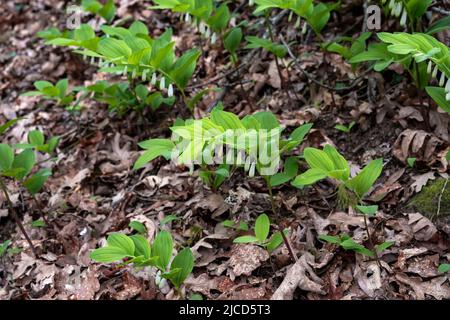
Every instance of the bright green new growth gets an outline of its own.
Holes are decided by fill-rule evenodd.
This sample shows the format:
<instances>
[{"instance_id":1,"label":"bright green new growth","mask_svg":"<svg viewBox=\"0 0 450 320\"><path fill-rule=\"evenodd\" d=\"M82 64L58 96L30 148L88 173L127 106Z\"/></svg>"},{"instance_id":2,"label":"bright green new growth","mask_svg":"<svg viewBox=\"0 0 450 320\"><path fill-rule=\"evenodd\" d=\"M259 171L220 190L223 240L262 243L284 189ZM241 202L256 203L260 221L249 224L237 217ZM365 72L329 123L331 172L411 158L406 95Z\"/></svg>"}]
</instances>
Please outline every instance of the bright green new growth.
<instances>
[{"instance_id":1,"label":"bright green new growth","mask_svg":"<svg viewBox=\"0 0 450 320\"><path fill-rule=\"evenodd\" d=\"M270 219L266 214L262 214L258 216L255 222L254 232L254 236L249 235L236 238L233 242L238 244L243 243L254 243L266 249L271 252L280 246L283 242L283 236L280 231L278 231L272 235L269 240L268 238L270 231ZM284 234L287 235L288 230L283 230Z\"/></svg>"},{"instance_id":2,"label":"bright green new growth","mask_svg":"<svg viewBox=\"0 0 450 320\"><path fill-rule=\"evenodd\" d=\"M304 187L315 183L326 178L332 179L339 184L338 191L338 199L342 207L354 206L361 202L363 198L371 188L382 172L383 163L382 159L373 160L354 177L350 177L350 167L347 161L337 150L330 145L326 145L322 150L307 147L304 151L304 157L310 168L310 169L295 178L292 184L297 187ZM347 190L351 191L351 193L345 191Z\"/></svg>"},{"instance_id":3,"label":"bright green new growth","mask_svg":"<svg viewBox=\"0 0 450 320\"><path fill-rule=\"evenodd\" d=\"M418 33L414 34L402 33L379 33L378 36L383 43L378 43L370 45L367 51L359 54L350 59L350 63L358 63L366 61L375 61L374 68L377 72L385 69L394 62L399 63L407 70L415 81L418 88L425 88L427 92L440 107L450 114L450 56L448 47L431 36L427 34ZM440 87L426 87L429 81L435 79Z\"/></svg>"},{"instance_id":4,"label":"bright green new growth","mask_svg":"<svg viewBox=\"0 0 450 320\"><path fill-rule=\"evenodd\" d=\"M79 47L75 52L91 59L91 63L96 63L100 67L99 71L127 75L131 93L136 95L136 89L141 95L137 97L154 106L159 103L151 101L158 97L149 98L149 93L134 86L140 84L151 85L156 92L166 92L170 99L174 94L174 86L179 90L187 103L184 91L195 70L200 53L198 49L192 49L186 52L180 57L176 59L174 44L172 40L172 30L168 30L157 39L150 38L148 29L142 22L136 21L128 29L121 27L114 27L103 25L101 29L103 33L99 38L90 25L84 24L64 37L51 38L45 42L51 45Z\"/></svg>"},{"instance_id":5,"label":"bright green new growth","mask_svg":"<svg viewBox=\"0 0 450 320\"><path fill-rule=\"evenodd\" d=\"M39 192L42 187L51 174L51 169L46 168L38 171L34 174L30 175L36 164L35 150L52 155L56 147L60 138L54 137L46 141L44 135L39 131L35 130L30 132L28 135L28 143L21 144L17 144L13 146L4 143L0 144L0 177L12 178L22 183L23 186L33 195ZM15 155L15 149L24 149L19 153Z\"/></svg>"},{"instance_id":6,"label":"bright green new growth","mask_svg":"<svg viewBox=\"0 0 450 320\"><path fill-rule=\"evenodd\" d=\"M92 251L90 256L92 260L103 263L123 262L123 264L133 264L136 268L151 267L155 267L161 272L161 276L171 281L176 288L179 288L192 271L194 266L194 257L190 248L184 248L174 257L171 263L173 247L173 242L171 234L166 231L160 231L155 238L151 245L145 237L140 234L129 236L119 233L114 233L108 236L106 246Z\"/></svg>"},{"instance_id":7,"label":"bright green new growth","mask_svg":"<svg viewBox=\"0 0 450 320\"><path fill-rule=\"evenodd\" d=\"M385 242L379 245L375 246L375 252L356 242L347 234L344 234L339 236L319 235L319 239L326 242L337 245L341 247L345 250L350 250L363 255L367 256L371 258L375 258L377 253L381 253L386 250L394 244L394 242Z\"/></svg>"},{"instance_id":8,"label":"bright green new growth","mask_svg":"<svg viewBox=\"0 0 450 320\"><path fill-rule=\"evenodd\" d=\"M450 264L441 264L438 269L438 272L441 273L445 273L450 271Z\"/></svg>"},{"instance_id":9,"label":"bright green new growth","mask_svg":"<svg viewBox=\"0 0 450 320\"><path fill-rule=\"evenodd\" d=\"M46 99L54 100L57 101L58 105L62 106L66 106L73 102L75 98L75 96L73 92L69 90L69 86L68 79L63 79L58 81L55 85L47 81L37 81L33 83L37 91L30 91L22 94L21 96L42 96Z\"/></svg>"},{"instance_id":10,"label":"bright green new growth","mask_svg":"<svg viewBox=\"0 0 450 320\"><path fill-rule=\"evenodd\" d=\"M107 21L107 22L111 22L114 18L116 13L116 8L114 4L114 0L107 0L107 1L104 5L100 2L96 0L82 0L81 5L84 11L85 11L89 12L93 14L97 14Z\"/></svg>"},{"instance_id":11,"label":"bright green new growth","mask_svg":"<svg viewBox=\"0 0 450 320\"><path fill-rule=\"evenodd\" d=\"M180 140L160 139L153 139L141 142L139 146L146 150L138 159L134 165L134 169L141 168L154 159L160 156L170 159L175 156L178 163L188 165L192 168L193 161L203 154L212 158L212 154L215 150L216 146L225 144L235 150L233 159L228 159L226 164L221 164L214 170L210 169L205 161L205 157L201 157L202 163L198 163L201 169L200 175L203 180L215 190L229 177L236 168L242 167L249 172L249 176L254 176L255 172L261 172L263 165L256 159L252 163L249 156L254 148L269 148L270 146L261 144L261 139L249 139L255 135L259 135L258 130L263 129L281 134L282 130L276 117L271 112L260 112L240 119L232 113L224 111L217 107L211 112L210 117L206 117L200 120L193 120L179 121L170 129ZM312 124L306 124L295 129L287 140L279 138L277 152L281 155L294 149L303 142L304 138L311 128ZM287 182L296 176L298 166L296 157L289 157L285 163L284 172L264 177L274 186ZM245 145L229 144L226 135L234 130L240 130L239 136L245 137ZM204 137L197 137L201 132L194 133L196 126L202 127ZM238 151L245 151L245 156L240 156ZM179 143L182 139L184 143L180 148ZM176 146L179 152L174 154Z\"/></svg>"},{"instance_id":12,"label":"bright green new growth","mask_svg":"<svg viewBox=\"0 0 450 320\"><path fill-rule=\"evenodd\" d=\"M340 3L323 3L321 2L315 5L312 0L255 0L256 8L254 13L257 14L272 8L285 9L289 10L298 16L296 26L299 26L302 18L309 24L316 34L319 34L328 22L330 18L330 13L338 7ZM302 32L306 33L306 22L302 28Z\"/></svg>"}]
</instances>

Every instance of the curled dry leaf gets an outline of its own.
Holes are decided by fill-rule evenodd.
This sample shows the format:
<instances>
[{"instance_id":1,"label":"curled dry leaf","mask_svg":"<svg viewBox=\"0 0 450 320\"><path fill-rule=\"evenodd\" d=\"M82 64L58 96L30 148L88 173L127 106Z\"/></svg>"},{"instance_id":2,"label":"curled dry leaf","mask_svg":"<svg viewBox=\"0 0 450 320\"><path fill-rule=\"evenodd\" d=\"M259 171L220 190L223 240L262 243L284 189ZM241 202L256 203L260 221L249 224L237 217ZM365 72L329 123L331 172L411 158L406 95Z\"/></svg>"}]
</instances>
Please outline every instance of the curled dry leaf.
<instances>
[{"instance_id":1,"label":"curled dry leaf","mask_svg":"<svg viewBox=\"0 0 450 320\"><path fill-rule=\"evenodd\" d=\"M450 286L446 282L447 278L444 276L435 278L429 281L424 282L418 277L408 277L406 274L400 273L395 275L395 277L399 282L407 285L412 288L414 298L420 300L424 300L426 297L426 295L431 296L439 300L446 299L450 299Z\"/></svg>"},{"instance_id":2,"label":"curled dry leaf","mask_svg":"<svg viewBox=\"0 0 450 320\"><path fill-rule=\"evenodd\" d=\"M418 160L426 162L430 165L436 162L436 150L439 146L443 144L443 141L433 135L422 130L415 130L407 129L403 131L397 139L394 145L394 149L393 153L395 157L405 164L408 158L414 157Z\"/></svg>"},{"instance_id":3,"label":"curled dry leaf","mask_svg":"<svg viewBox=\"0 0 450 320\"><path fill-rule=\"evenodd\" d=\"M431 239L436 236L438 231L435 226L430 220L419 213L408 214L408 219L409 219L408 223L412 228L414 234L414 238L419 241L427 241Z\"/></svg>"}]
</instances>

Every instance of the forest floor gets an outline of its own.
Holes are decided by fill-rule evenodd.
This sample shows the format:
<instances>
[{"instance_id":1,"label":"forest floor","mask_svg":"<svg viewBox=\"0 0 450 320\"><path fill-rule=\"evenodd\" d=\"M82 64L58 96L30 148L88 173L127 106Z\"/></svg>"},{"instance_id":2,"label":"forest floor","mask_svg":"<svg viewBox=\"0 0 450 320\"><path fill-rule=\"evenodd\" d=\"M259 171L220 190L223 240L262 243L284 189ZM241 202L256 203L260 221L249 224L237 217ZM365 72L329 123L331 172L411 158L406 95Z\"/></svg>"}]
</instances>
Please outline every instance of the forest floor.
<instances>
[{"instance_id":1,"label":"forest floor","mask_svg":"<svg viewBox=\"0 0 450 320\"><path fill-rule=\"evenodd\" d=\"M69 49L45 45L35 33L51 26L64 28L67 2L52 0L4 0L0 5L0 122L23 117L2 139L14 143L26 140L27 132L37 128L49 135L61 137L56 162L45 163L54 173L36 199L27 196L13 181L8 184L13 202L39 254L37 260L9 213L5 198L0 199L0 243L9 239L20 252L2 257L0 263L0 299L173 299L177 297L170 287L157 288L147 272L94 263L89 258L90 251L103 245L109 232L131 231L128 226L131 221L142 221L151 235L161 228L161 221L169 215L179 217L163 226L170 229L176 242L190 245L196 258L194 271L182 288L187 296L198 292L205 299L270 299L293 265L286 247L282 246L270 255L255 245L235 245L232 240L243 233L220 224L223 220L244 221L252 226L258 214L272 211L268 191L260 177L249 178L238 172L215 193L204 185L198 175L161 158L151 162L144 170L133 171L133 163L141 153L137 143L150 138L170 136L169 128L175 119L191 117L181 102L148 114L144 123L134 111L120 117L109 112L105 105L91 103L77 119L64 109L35 97L18 97L37 80L56 81L67 76L74 85L84 85L105 77ZM394 68L384 73L356 71L337 54L324 52L314 35L306 36L290 47L301 67L323 83L353 85L351 89L338 91L317 85L293 64L283 75L291 81L289 86L280 80L273 57L260 50L250 57L245 49L238 50L239 57L248 63L235 72L221 46L208 43L175 16L165 11L151 11L142 1L121 0L117 19L141 20L148 26L152 35L158 35L171 26L179 52L195 47L203 48L193 80L187 90L191 94L201 87L226 88L225 94L211 91L194 110L194 117L201 118L221 98L226 110L242 116L261 110L271 110L288 132L305 122L315 124L301 147L320 147L328 143L336 146L356 171L375 158L384 158L383 173L368 197L369 201L379 206L378 214L370 220L374 239L396 243L381 255L381 269L374 260L317 241L317 234L349 233L357 240L365 240L364 219L354 212L337 210L334 186L326 181L301 190L285 185L275 188L274 194L280 213L271 217L273 223L289 229L289 238L300 265L295 292L286 292L286 299L450 299L449 276L437 273L438 264L450 262L450 212L442 212L438 219L410 205L411 198L432 181L446 179L449 166L444 157L449 148L449 115L439 109L427 98L421 98L410 79ZM323 38L329 41L343 34L361 33L363 16L362 1L344 1L340 13L334 14L323 32ZM287 42L298 39L297 30L289 28L285 15L277 23L275 33L282 31ZM350 124L353 120L356 124L348 134L335 129L336 124ZM256 21L250 10L238 9L250 25ZM395 20L383 19L383 30L394 30ZM416 157L414 167L407 166L407 158ZM44 216L46 225L39 227L35 222ZM287 55L284 62L288 65L293 59ZM449 34L440 40L449 44Z\"/></svg>"}]
</instances>

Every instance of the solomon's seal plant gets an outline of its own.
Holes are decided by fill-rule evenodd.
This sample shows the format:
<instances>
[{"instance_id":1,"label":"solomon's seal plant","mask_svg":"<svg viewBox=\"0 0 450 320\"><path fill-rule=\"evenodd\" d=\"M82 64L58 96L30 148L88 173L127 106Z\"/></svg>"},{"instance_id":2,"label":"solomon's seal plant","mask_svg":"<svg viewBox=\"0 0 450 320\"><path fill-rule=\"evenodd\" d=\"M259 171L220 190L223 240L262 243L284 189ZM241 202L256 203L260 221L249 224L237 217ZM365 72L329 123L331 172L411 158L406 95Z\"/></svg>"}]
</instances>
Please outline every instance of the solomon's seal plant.
<instances>
[{"instance_id":1,"label":"solomon's seal plant","mask_svg":"<svg viewBox=\"0 0 450 320\"><path fill-rule=\"evenodd\" d=\"M310 169L296 177L292 182L293 186L300 187L311 185L323 179L328 178L335 182L338 187L338 202L342 208L359 204L381 174L384 160L380 159L373 160L356 175L352 177L350 175L350 167L346 159L334 148L330 145L326 145L322 150L314 148L306 148L304 151L304 157Z\"/></svg>"},{"instance_id":2,"label":"solomon's seal plant","mask_svg":"<svg viewBox=\"0 0 450 320\"><path fill-rule=\"evenodd\" d=\"M254 236L250 235L243 236L236 238L233 242L238 244L243 243L253 243L258 245L264 248L271 253L283 243L283 236L280 231L275 232L269 239L270 227L270 219L266 214L262 214L258 216L255 222L254 232ZM284 235L286 236L288 231L284 229Z\"/></svg>"},{"instance_id":3,"label":"solomon's seal plant","mask_svg":"<svg viewBox=\"0 0 450 320\"><path fill-rule=\"evenodd\" d=\"M400 63L410 74L415 81L418 88L426 88L427 92L440 107L450 114L450 59L449 48L444 44L440 42L430 35L419 33L414 34L402 33L379 33L378 36L383 43L370 45L367 51L353 57L350 61L352 63L357 63L365 61L375 61L374 69L377 71L382 71L394 62ZM428 83L435 79L438 85L426 87Z\"/></svg>"},{"instance_id":4,"label":"solomon's seal plant","mask_svg":"<svg viewBox=\"0 0 450 320\"><path fill-rule=\"evenodd\" d=\"M92 27L86 24L82 25L67 37L54 38L45 42L51 45L78 47L73 51L91 59L91 63L100 66L100 71L127 76L131 92L135 95L135 85L144 84L152 88L153 92L160 92L169 97L173 97L176 88L180 91L186 103L188 102L184 91L195 70L197 60L200 55L199 49L191 49L176 59L174 44L172 40L172 30L168 30L157 39L150 37L147 27L141 22L135 21L128 29L121 27L115 27L104 25L100 28L104 34L98 37Z\"/></svg>"},{"instance_id":5,"label":"solomon's seal plant","mask_svg":"<svg viewBox=\"0 0 450 320\"><path fill-rule=\"evenodd\" d=\"M406 26L408 21L410 22L410 28L414 31L419 24L421 18L425 13L430 5L432 4L433 0L380 0L381 4L383 4L387 13L400 19L400 26Z\"/></svg>"},{"instance_id":6,"label":"solomon's seal plant","mask_svg":"<svg viewBox=\"0 0 450 320\"><path fill-rule=\"evenodd\" d=\"M6 183L6 179L12 179L21 185L33 196L40 191L52 172L50 168L41 169L34 173L32 173L36 165L36 151L52 155L58 144L59 138L55 137L51 138L46 141L44 135L39 131L35 130L28 133L28 142L11 146L4 143L0 143L0 188L4 195L8 204L11 213L34 253L36 257L37 255L35 248L18 217L13 204L10 198ZM0 128L0 132L4 132L8 128L13 125L16 121L11 121ZM23 150L18 153L15 150Z\"/></svg>"},{"instance_id":7,"label":"solomon's seal plant","mask_svg":"<svg viewBox=\"0 0 450 320\"><path fill-rule=\"evenodd\" d=\"M177 255L172 259L173 243L172 237L170 233L166 231L161 231L156 236L151 245L147 239L142 235L138 234L130 236L120 233L114 233L109 235L107 239L107 246L91 251L91 259L98 262L105 263L121 262L122 265L133 264L135 268L154 267L158 270L158 276L169 280L178 289L192 271L194 266L194 257L190 248L185 248L179 251Z\"/></svg>"},{"instance_id":8,"label":"solomon's seal plant","mask_svg":"<svg viewBox=\"0 0 450 320\"><path fill-rule=\"evenodd\" d=\"M36 89L36 91L30 91L22 94L22 96L43 96L43 98L56 101L58 105L63 106L67 106L74 101L75 95L69 90L69 86L68 79L61 79L54 85L47 81L38 81L34 82L34 86Z\"/></svg>"}]
</instances>

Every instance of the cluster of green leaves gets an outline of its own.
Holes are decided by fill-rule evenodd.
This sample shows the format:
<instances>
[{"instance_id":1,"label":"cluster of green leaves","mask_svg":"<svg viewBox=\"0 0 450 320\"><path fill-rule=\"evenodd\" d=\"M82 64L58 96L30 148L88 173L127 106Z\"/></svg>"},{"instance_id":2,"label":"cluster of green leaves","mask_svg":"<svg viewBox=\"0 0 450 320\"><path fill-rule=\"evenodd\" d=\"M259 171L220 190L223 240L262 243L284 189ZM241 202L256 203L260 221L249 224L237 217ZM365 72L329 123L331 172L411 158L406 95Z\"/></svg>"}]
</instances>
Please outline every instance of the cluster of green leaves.
<instances>
[{"instance_id":1,"label":"cluster of green leaves","mask_svg":"<svg viewBox=\"0 0 450 320\"><path fill-rule=\"evenodd\" d=\"M131 106L135 110L141 111L149 106L154 111L164 104L172 106L175 101L175 96L167 97L163 96L160 92L150 92L147 86L143 84L139 84L132 88L128 82L122 82L110 84L109 82L103 80L95 83L95 84L85 87L80 87L79 90L83 91L94 100L108 105L111 111L116 111L119 115L123 115Z\"/></svg>"},{"instance_id":2,"label":"cluster of green leaves","mask_svg":"<svg viewBox=\"0 0 450 320\"><path fill-rule=\"evenodd\" d=\"M283 236L280 231L278 231L272 235L269 240L268 238L270 231L270 219L266 214L262 214L258 216L255 222L254 232L254 236L250 235L243 236L236 238L233 242L238 244L247 243L253 243L264 248L268 251L271 252L280 246L283 242ZM284 230L285 235L287 235L288 230Z\"/></svg>"},{"instance_id":3,"label":"cluster of green leaves","mask_svg":"<svg viewBox=\"0 0 450 320\"><path fill-rule=\"evenodd\" d=\"M245 38L248 43L246 47L247 49L262 48L278 57L278 58L282 58L287 54L287 50L284 45L274 43L270 40L268 39L264 39L254 36L248 36Z\"/></svg>"},{"instance_id":4,"label":"cluster of green leaves","mask_svg":"<svg viewBox=\"0 0 450 320\"><path fill-rule=\"evenodd\" d=\"M332 179L339 184L339 192L340 200L344 206L359 204L363 198L371 188L382 172L383 160L379 159L373 160L366 166L354 177L350 177L350 167L347 161L332 145L327 145L321 150L314 148L306 148L304 151L304 157L310 168L310 169L296 177L292 183L296 187L302 187L311 185L323 179L328 178ZM351 193L345 192L345 190L351 191Z\"/></svg>"},{"instance_id":5,"label":"cluster of green leaves","mask_svg":"<svg viewBox=\"0 0 450 320\"><path fill-rule=\"evenodd\" d=\"M374 70L378 71L382 71L393 63L399 63L407 70L415 81L417 87L421 89L425 88L427 92L440 107L450 114L450 51L447 46L428 34L418 33L413 34L403 33L379 33L378 36L382 43L376 43L369 45L368 50L357 55L350 59L350 63L358 63L366 61L374 62ZM439 86L427 86L428 82L436 77Z\"/></svg>"},{"instance_id":6,"label":"cluster of green leaves","mask_svg":"<svg viewBox=\"0 0 450 320\"><path fill-rule=\"evenodd\" d=\"M381 253L386 250L394 244L393 242L385 242L375 247L376 253L355 241L353 238L346 234L336 236L324 235L319 235L319 239L338 246L343 248L345 250L350 250L363 255L373 258L375 257L377 253Z\"/></svg>"},{"instance_id":7,"label":"cluster of green leaves","mask_svg":"<svg viewBox=\"0 0 450 320\"><path fill-rule=\"evenodd\" d=\"M212 44L216 43L218 38L222 39L225 49L230 52L233 63L237 61L237 57L236 52L242 40L243 34L240 25L229 29L229 23L232 16L227 4L225 2L217 6L213 0L152 0L156 5L149 8L153 9L168 9L174 12L180 13L185 22L193 23L198 29L203 36L210 39Z\"/></svg>"},{"instance_id":8,"label":"cluster of green leaves","mask_svg":"<svg viewBox=\"0 0 450 320\"><path fill-rule=\"evenodd\" d=\"M116 8L114 2L114 0L107 0L105 4L103 4L97 0L82 0L81 5L84 11L92 13L100 16L108 22L110 22L114 19L116 12Z\"/></svg>"},{"instance_id":9,"label":"cluster of green leaves","mask_svg":"<svg viewBox=\"0 0 450 320\"><path fill-rule=\"evenodd\" d=\"M251 155L251 151L255 148L268 150L270 146L260 144L263 139L249 139L250 135L258 134L261 129L280 133L277 153L281 155L291 151L303 142L304 138L311 128L312 124L306 124L295 129L290 135L288 139L281 139L282 129L278 120L272 112L259 112L245 117L241 120L235 114L224 111L218 106L212 110L210 116L199 120L179 120L170 128L174 135L175 139L152 139L141 142L139 146L146 150L138 159L134 166L135 170L141 168L157 157L162 156L169 160L176 154L178 164L185 164L191 167L194 160L199 158L199 154L207 154L211 156L217 146L231 143L227 139L227 132L240 130L240 136L245 138L241 141L249 142L242 146L232 142L228 147L235 149L234 158L226 164L219 165L216 170L208 168L208 163L199 163L201 169L200 175L204 181L214 189L218 188L223 182L236 168L241 167L248 171L250 176L254 176L255 170L260 173L263 167L256 158L253 164L248 157L239 155L241 150L247 155ZM264 178L273 186L287 182L296 176L298 167L297 157L289 157L286 161L284 171ZM201 127L207 134L200 138L195 133L195 127ZM178 148L183 140L182 150L177 154L172 152L177 145ZM200 157L203 162L205 157ZM233 163L233 168L229 162Z\"/></svg>"},{"instance_id":10,"label":"cluster of green leaves","mask_svg":"<svg viewBox=\"0 0 450 320\"><path fill-rule=\"evenodd\" d=\"M372 33L370 32L364 32L355 39L351 37L342 36L337 38L333 42L327 43L322 44L322 48L330 52L338 53L345 59L348 61L359 54L365 51L367 46L366 41L371 37ZM352 66L354 69L357 65L357 63L353 63ZM351 44L349 46L345 44Z\"/></svg>"},{"instance_id":11,"label":"cluster of green leaves","mask_svg":"<svg viewBox=\"0 0 450 320\"><path fill-rule=\"evenodd\" d=\"M256 5L255 14L257 14L273 8L290 10L298 16L297 25L300 25L300 19L304 19L311 27L316 34L319 34L329 21L330 17L330 13L338 7L339 3L324 3L320 2L314 5L313 0L253 0ZM304 24L303 31L306 31L306 24Z\"/></svg>"},{"instance_id":12,"label":"cluster of green leaves","mask_svg":"<svg viewBox=\"0 0 450 320\"><path fill-rule=\"evenodd\" d=\"M105 263L121 262L125 265L132 264L137 268L154 267L160 271L162 277L169 280L178 289L192 271L194 264L194 257L190 248L183 248L172 260L173 242L171 234L166 231L161 231L156 236L151 245L147 239L142 235L138 234L130 236L120 233L113 233L107 237L107 246L91 251L91 259L98 262Z\"/></svg>"},{"instance_id":13,"label":"cluster of green leaves","mask_svg":"<svg viewBox=\"0 0 450 320\"><path fill-rule=\"evenodd\" d=\"M126 75L129 83L126 96L137 95L136 86L140 84L151 86L154 92L167 92L169 98L173 97L175 85L185 99L184 91L195 70L197 60L200 55L199 49L192 49L186 52L178 58L176 57L174 43L172 39L172 29L167 30L161 37L155 39L149 36L148 28L142 22L134 21L129 28L115 27L105 25L101 27L102 34L98 37L92 27L83 23L79 28L67 33L60 33L59 36L46 35L46 44L61 46L73 46L78 48L74 52L90 58L92 63L98 63L100 71ZM157 105L157 96L150 98L150 105ZM144 87L140 87L138 93L144 93ZM118 87L113 87L113 92ZM143 94L137 98L143 98ZM143 100L147 101L147 97Z\"/></svg>"},{"instance_id":14,"label":"cluster of green leaves","mask_svg":"<svg viewBox=\"0 0 450 320\"><path fill-rule=\"evenodd\" d=\"M69 84L68 79L61 79L54 85L47 81L37 81L33 83L37 91L30 91L22 94L21 96L42 96L46 99L55 100L59 106L67 106L73 102L75 98L75 94L69 89Z\"/></svg>"},{"instance_id":15,"label":"cluster of green leaves","mask_svg":"<svg viewBox=\"0 0 450 320\"><path fill-rule=\"evenodd\" d=\"M53 137L45 141L45 136L39 131L35 130L28 133L28 143L18 144L11 146L2 142L0 145L0 177L12 178L21 183L33 195L39 192L51 174L51 169L47 168L42 169L33 174L31 174L36 164L36 151L52 155L56 149L59 139L58 137ZM15 150L22 150L20 153L16 154ZM10 122L9 126L13 125Z\"/></svg>"}]
</instances>

